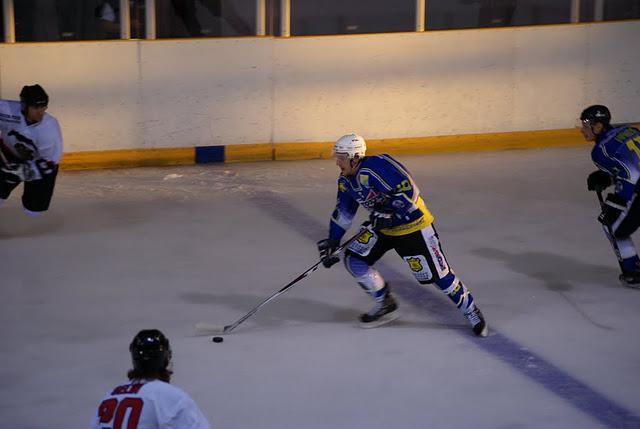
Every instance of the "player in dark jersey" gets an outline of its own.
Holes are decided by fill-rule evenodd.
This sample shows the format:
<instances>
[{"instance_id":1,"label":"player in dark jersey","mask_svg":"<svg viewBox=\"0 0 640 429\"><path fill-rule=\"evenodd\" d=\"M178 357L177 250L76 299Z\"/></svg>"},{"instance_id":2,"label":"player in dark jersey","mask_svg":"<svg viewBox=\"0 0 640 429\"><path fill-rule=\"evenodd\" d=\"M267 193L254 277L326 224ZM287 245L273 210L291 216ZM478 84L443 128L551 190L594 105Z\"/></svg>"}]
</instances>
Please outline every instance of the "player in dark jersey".
<instances>
[{"instance_id":1,"label":"player in dark jersey","mask_svg":"<svg viewBox=\"0 0 640 429\"><path fill-rule=\"evenodd\" d=\"M357 282L375 301L375 306L359 318L362 327L376 327L394 320L399 316L397 303L391 293L390 286L373 266L387 251L394 249L406 262L417 280L422 284L433 283L450 298L470 323L475 334L483 337L488 334L488 327L482 313L474 301L474 297L449 266L433 224L433 217L427 208L413 179L405 167L389 155L366 156L366 142L360 135L349 134L340 138L334 145L336 163L342 172L338 180L337 203L330 222L329 237L317 243L324 266L328 268L338 262L339 258L332 253L349 227L360 205L370 212L370 230L347 247L344 260L347 269Z\"/></svg>"},{"instance_id":2,"label":"player in dark jersey","mask_svg":"<svg viewBox=\"0 0 640 429\"><path fill-rule=\"evenodd\" d=\"M614 185L613 192L608 194L601 204L602 211L597 219L602 223L605 234L610 241L615 252L622 272L619 277L621 282L630 287L640 288L640 259L631 237L640 225L640 130L627 125L611 126L611 114L608 108L602 105L591 105L581 113L579 125L584 139L595 143L591 153L592 160L599 169L588 176L587 185L589 190L600 192L609 186Z\"/></svg>"}]
</instances>

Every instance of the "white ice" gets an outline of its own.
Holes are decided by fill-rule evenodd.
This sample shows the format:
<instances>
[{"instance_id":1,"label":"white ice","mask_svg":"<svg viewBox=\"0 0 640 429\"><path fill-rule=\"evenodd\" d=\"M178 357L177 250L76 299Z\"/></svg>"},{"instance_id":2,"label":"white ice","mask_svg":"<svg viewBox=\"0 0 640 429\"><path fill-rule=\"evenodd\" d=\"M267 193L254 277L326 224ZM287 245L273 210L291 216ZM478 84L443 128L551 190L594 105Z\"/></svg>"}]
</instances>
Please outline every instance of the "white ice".
<instances>
[{"instance_id":1,"label":"white ice","mask_svg":"<svg viewBox=\"0 0 640 429\"><path fill-rule=\"evenodd\" d=\"M366 331L356 326L357 315L373 305L340 264L314 273L268 305L217 344L208 337L194 337L193 325L201 321L224 325L233 322L317 261L315 241L324 238L335 199L337 168L331 160L253 163L61 173L51 210L42 218L28 218L21 212L19 187L0 210L0 428L86 428L103 394L124 380L130 361L128 345L137 330L159 328L170 338L174 353L174 383L192 395L215 428L590 428L640 425L640 347L638 337L640 292L619 285L616 259L595 218L599 211L596 196L586 190L586 175L593 170L587 145L571 148L397 157L411 170L436 220L435 224L450 264L471 290L489 322L492 336L476 339L457 309L433 286L418 286L404 262L391 252L378 265L398 295L403 316L391 325Z\"/></svg>"}]
</instances>

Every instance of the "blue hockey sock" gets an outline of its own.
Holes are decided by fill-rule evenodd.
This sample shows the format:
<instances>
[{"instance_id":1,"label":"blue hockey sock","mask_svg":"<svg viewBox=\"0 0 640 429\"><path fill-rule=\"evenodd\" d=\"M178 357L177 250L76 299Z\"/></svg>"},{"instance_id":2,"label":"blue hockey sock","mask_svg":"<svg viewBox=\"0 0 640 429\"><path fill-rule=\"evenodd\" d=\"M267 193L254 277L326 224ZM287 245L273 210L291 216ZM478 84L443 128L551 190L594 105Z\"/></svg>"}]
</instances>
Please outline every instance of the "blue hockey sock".
<instances>
[{"instance_id":1,"label":"blue hockey sock","mask_svg":"<svg viewBox=\"0 0 640 429\"><path fill-rule=\"evenodd\" d=\"M470 291L466 287L453 273L450 273L443 278L437 281L436 284L452 301L464 314L468 313L474 310L474 299Z\"/></svg>"},{"instance_id":2,"label":"blue hockey sock","mask_svg":"<svg viewBox=\"0 0 640 429\"><path fill-rule=\"evenodd\" d=\"M628 258L623 259L621 264L623 272L631 272L640 271L640 258L636 255L633 256Z\"/></svg>"}]
</instances>

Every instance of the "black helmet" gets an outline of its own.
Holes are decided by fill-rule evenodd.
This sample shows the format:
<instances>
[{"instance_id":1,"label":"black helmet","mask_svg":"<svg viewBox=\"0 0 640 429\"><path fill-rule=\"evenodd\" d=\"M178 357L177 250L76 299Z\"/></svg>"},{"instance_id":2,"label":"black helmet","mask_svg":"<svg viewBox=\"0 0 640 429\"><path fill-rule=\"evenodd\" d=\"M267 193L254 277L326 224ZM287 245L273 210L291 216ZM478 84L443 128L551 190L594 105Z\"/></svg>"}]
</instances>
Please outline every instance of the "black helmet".
<instances>
[{"instance_id":1,"label":"black helmet","mask_svg":"<svg viewBox=\"0 0 640 429\"><path fill-rule=\"evenodd\" d=\"M609 110L606 106L602 105L592 105L583 110L580 117L580 121L588 121L591 123L601 122L605 127L608 127L611 120L611 114Z\"/></svg>"},{"instance_id":2,"label":"black helmet","mask_svg":"<svg viewBox=\"0 0 640 429\"><path fill-rule=\"evenodd\" d=\"M156 329L141 330L134 338L130 345L129 349L131 353L134 370L146 373L164 371L168 366L171 360L172 352L168 340L163 333Z\"/></svg>"},{"instance_id":3,"label":"black helmet","mask_svg":"<svg viewBox=\"0 0 640 429\"><path fill-rule=\"evenodd\" d=\"M49 97L42 87L38 83L33 85L25 85L22 89L20 93L20 99L24 106L25 107L29 106L38 107L47 106L49 101Z\"/></svg>"}]
</instances>

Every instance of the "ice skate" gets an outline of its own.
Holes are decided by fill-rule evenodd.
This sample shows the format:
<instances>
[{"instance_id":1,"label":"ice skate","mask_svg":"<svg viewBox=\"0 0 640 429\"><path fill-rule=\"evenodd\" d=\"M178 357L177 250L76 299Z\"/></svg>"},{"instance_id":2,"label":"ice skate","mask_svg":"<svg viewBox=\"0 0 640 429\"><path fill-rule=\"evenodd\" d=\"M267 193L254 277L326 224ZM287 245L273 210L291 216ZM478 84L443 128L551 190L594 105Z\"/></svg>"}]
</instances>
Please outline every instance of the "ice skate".
<instances>
[{"instance_id":1,"label":"ice skate","mask_svg":"<svg viewBox=\"0 0 640 429\"><path fill-rule=\"evenodd\" d=\"M374 328L388 323L398 318L400 315L397 304L391 293L387 293L384 299L381 303L377 303L370 311L359 316L360 326L363 328Z\"/></svg>"},{"instance_id":2,"label":"ice skate","mask_svg":"<svg viewBox=\"0 0 640 429\"><path fill-rule=\"evenodd\" d=\"M629 272L625 272L619 275L619 279L623 285L631 288L640 289L640 271L633 271Z\"/></svg>"},{"instance_id":3,"label":"ice skate","mask_svg":"<svg viewBox=\"0 0 640 429\"><path fill-rule=\"evenodd\" d=\"M480 309L475 305L474 308L471 312L465 314L465 316L472 326L472 329L475 335L482 337L486 337L488 334L488 326Z\"/></svg>"}]
</instances>

